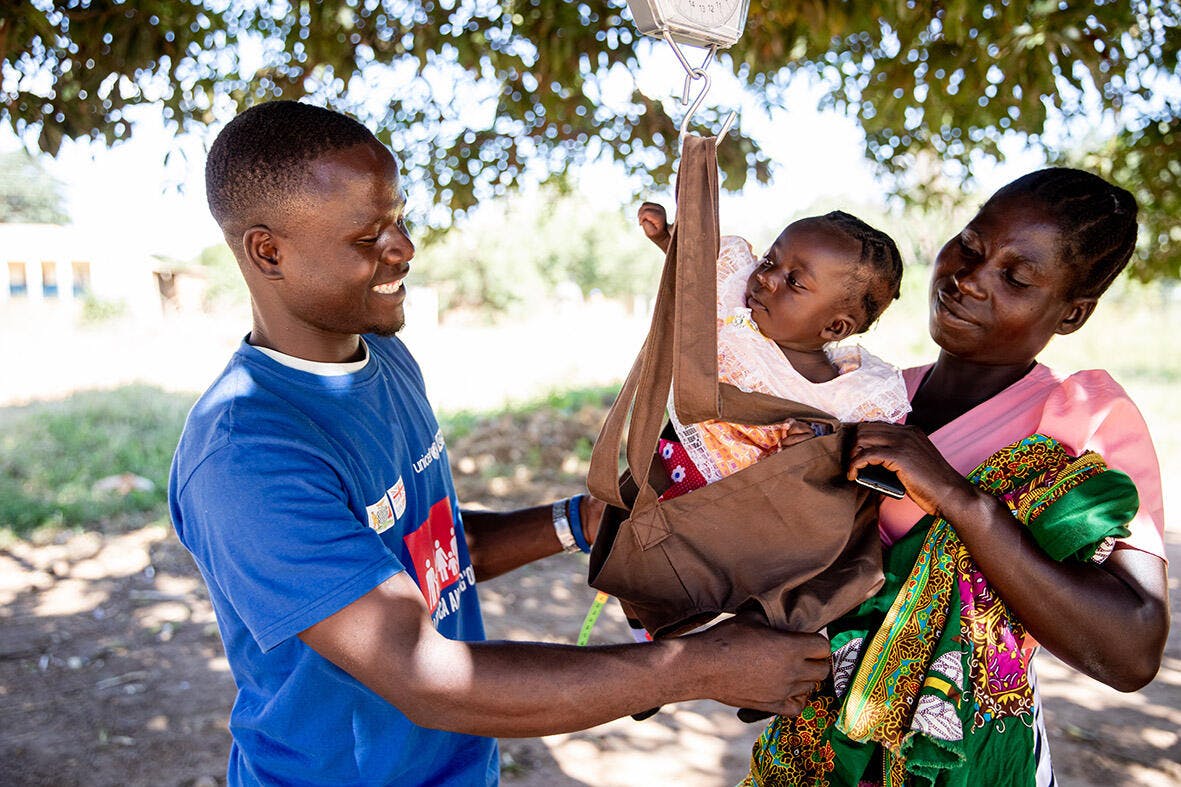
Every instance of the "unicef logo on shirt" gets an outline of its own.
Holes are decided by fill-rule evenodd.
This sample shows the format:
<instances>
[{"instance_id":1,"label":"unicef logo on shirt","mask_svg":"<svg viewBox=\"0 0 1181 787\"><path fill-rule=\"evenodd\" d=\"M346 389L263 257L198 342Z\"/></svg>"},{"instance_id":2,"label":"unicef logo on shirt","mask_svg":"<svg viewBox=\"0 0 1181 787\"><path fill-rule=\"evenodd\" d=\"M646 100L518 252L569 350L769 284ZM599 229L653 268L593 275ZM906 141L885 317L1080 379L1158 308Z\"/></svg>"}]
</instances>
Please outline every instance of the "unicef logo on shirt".
<instances>
[{"instance_id":1,"label":"unicef logo on shirt","mask_svg":"<svg viewBox=\"0 0 1181 787\"><path fill-rule=\"evenodd\" d=\"M440 429L435 435L433 443L413 465L414 473L421 473L441 456L445 446L445 442Z\"/></svg>"}]
</instances>

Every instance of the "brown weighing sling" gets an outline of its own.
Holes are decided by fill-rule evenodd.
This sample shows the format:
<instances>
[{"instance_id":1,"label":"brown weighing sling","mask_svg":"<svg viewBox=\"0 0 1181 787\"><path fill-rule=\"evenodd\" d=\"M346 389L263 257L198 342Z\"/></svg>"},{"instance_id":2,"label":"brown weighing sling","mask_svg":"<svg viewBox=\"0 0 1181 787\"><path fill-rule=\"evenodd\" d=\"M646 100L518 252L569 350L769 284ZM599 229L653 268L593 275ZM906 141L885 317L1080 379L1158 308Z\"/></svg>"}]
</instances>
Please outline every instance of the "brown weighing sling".
<instances>
[{"instance_id":1,"label":"brown weighing sling","mask_svg":"<svg viewBox=\"0 0 1181 787\"><path fill-rule=\"evenodd\" d=\"M724 613L761 609L772 626L783 630L816 631L871 596L882 584L881 551L876 523L876 502L866 489L846 480L841 456L847 432L832 415L770 395L746 392L718 381L716 315L716 261L719 250L718 185L715 139L686 135L676 188L677 215L647 338L594 446L588 476L590 493L609 504L590 555L589 585L620 598L626 610L657 637L683 633ZM797 443L715 482L668 500L658 500L661 470L655 458L671 385L677 417L685 424L714 419L745 424L771 424L792 418L830 425L832 432ZM627 471L620 475L619 461L625 422Z\"/></svg>"}]
</instances>

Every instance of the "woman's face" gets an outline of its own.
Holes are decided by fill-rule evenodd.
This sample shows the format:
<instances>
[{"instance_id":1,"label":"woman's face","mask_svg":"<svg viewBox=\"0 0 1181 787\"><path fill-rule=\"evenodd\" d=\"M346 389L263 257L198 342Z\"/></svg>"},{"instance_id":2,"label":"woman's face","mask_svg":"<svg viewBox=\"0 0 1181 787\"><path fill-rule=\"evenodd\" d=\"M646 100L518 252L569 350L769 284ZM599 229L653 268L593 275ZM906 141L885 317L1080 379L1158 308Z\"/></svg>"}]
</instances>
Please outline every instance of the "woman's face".
<instances>
[{"instance_id":1,"label":"woman's face","mask_svg":"<svg viewBox=\"0 0 1181 787\"><path fill-rule=\"evenodd\" d=\"M1038 200L1023 194L993 198L958 235L947 242L937 255L930 288L930 334L943 351L967 360L988 365L1028 364L1033 361L1055 333L1071 333L1083 324L1094 306L1095 299L1067 297L1070 269L1060 257L1061 236Z\"/></svg>"}]
</instances>

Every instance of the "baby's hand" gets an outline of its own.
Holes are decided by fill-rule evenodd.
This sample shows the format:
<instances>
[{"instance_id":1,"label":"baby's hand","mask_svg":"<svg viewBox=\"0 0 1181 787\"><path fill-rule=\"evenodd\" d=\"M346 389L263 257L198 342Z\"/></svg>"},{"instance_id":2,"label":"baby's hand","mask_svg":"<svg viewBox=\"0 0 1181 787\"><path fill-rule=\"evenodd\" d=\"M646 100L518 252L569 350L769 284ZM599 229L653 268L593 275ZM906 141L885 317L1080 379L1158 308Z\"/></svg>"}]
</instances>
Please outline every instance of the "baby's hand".
<instances>
[{"instance_id":1,"label":"baby's hand","mask_svg":"<svg viewBox=\"0 0 1181 787\"><path fill-rule=\"evenodd\" d=\"M639 209L638 214L639 223L646 236L667 253L671 240L670 226L667 220L667 214L665 208L657 203L649 202L644 202Z\"/></svg>"},{"instance_id":2,"label":"baby's hand","mask_svg":"<svg viewBox=\"0 0 1181 787\"><path fill-rule=\"evenodd\" d=\"M808 423L794 419L790 419L780 424L779 441L779 448L780 450L804 441L813 438L816 434Z\"/></svg>"}]
</instances>

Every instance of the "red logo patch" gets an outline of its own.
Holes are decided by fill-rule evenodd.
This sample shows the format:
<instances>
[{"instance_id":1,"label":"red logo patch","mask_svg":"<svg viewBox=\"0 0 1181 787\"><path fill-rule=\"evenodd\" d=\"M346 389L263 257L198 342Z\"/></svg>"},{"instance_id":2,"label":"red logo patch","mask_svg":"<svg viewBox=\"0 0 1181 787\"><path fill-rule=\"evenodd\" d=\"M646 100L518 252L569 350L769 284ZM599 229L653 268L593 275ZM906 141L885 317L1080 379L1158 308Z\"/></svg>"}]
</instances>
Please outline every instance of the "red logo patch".
<instances>
[{"instance_id":1,"label":"red logo patch","mask_svg":"<svg viewBox=\"0 0 1181 787\"><path fill-rule=\"evenodd\" d=\"M420 589L433 615L444 595L444 591L461 578L458 542L449 500L445 497L431 507L427 520L418 529L403 538L411 557Z\"/></svg>"}]
</instances>

